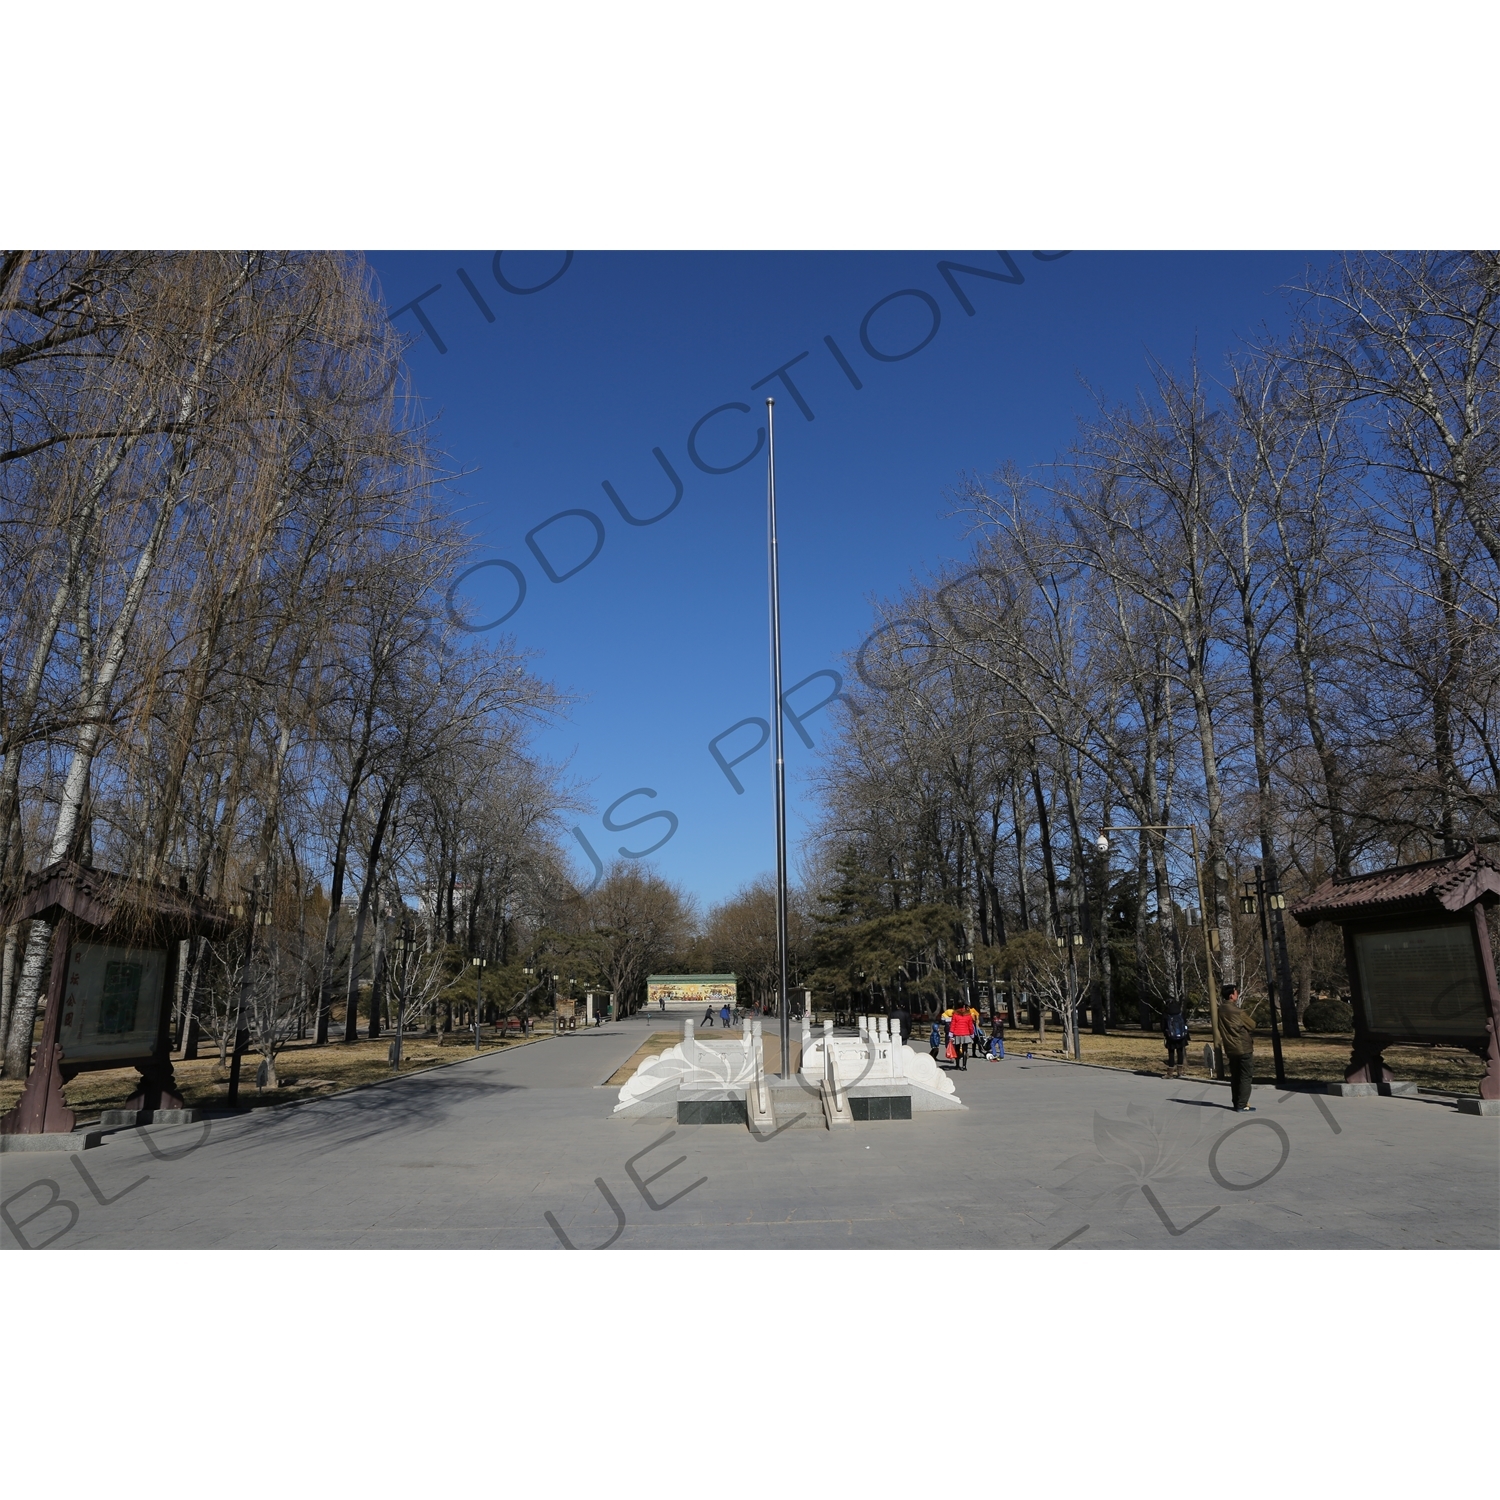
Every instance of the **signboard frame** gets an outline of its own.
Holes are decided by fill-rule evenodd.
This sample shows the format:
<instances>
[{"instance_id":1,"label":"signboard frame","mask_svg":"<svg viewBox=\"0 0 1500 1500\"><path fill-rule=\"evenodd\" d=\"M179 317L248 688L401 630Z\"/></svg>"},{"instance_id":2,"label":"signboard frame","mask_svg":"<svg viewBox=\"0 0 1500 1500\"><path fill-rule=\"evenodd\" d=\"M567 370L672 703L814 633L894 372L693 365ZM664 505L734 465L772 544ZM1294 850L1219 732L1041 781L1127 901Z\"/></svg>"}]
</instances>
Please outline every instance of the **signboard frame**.
<instances>
[{"instance_id":1,"label":"signboard frame","mask_svg":"<svg viewBox=\"0 0 1500 1500\"><path fill-rule=\"evenodd\" d=\"M715 1014L727 1003L733 1011L738 1005L738 977L733 974L660 974L647 976L647 1010L691 1011L700 1006L711 1007Z\"/></svg>"},{"instance_id":2,"label":"signboard frame","mask_svg":"<svg viewBox=\"0 0 1500 1500\"><path fill-rule=\"evenodd\" d=\"M1304 929L1329 920L1342 928L1355 1035L1344 1082L1386 1084L1396 1081L1384 1062L1383 1048L1400 1044L1455 1046L1476 1054L1486 1065L1478 1086L1481 1100L1500 1099L1500 993L1489 916L1500 904L1500 859L1477 840L1461 854L1364 873L1331 875L1288 909ZM1384 976L1379 983L1369 968L1375 940L1384 937L1390 950L1407 935L1425 932L1432 940L1426 965L1418 954L1407 955L1397 966L1407 968L1407 983L1429 987L1428 1005L1436 1005L1456 983L1467 989L1467 964L1462 961L1461 928L1468 928L1482 1007L1468 994L1467 1024L1434 1026L1411 1014L1399 995L1400 973ZM1434 988L1431 967L1448 971Z\"/></svg>"},{"instance_id":3,"label":"signboard frame","mask_svg":"<svg viewBox=\"0 0 1500 1500\"><path fill-rule=\"evenodd\" d=\"M80 1071L128 1066L154 1057L160 1049L161 1014L168 992L166 981L176 956L168 947L99 942L78 935L69 946L67 976L58 1036L65 1068Z\"/></svg>"},{"instance_id":4,"label":"signboard frame","mask_svg":"<svg viewBox=\"0 0 1500 1500\"><path fill-rule=\"evenodd\" d=\"M19 1102L0 1118L0 1135L71 1133L77 1121L64 1099L63 1086L81 1072L134 1067L140 1075L140 1088L124 1107L137 1112L184 1109L171 1062L172 1007L183 940L194 936L223 937L233 928L233 915L220 905L191 896L182 880L176 889L62 859L26 878L15 895L0 903L0 922L41 921L52 924L50 974L42 1035ZM121 1040L112 1045L99 1043L99 1024Z\"/></svg>"},{"instance_id":5,"label":"signboard frame","mask_svg":"<svg viewBox=\"0 0 1500 1500\"><path fill-rule=\"evenodd\" d=\"M1352 960L1350 971L1364 1028L1372 1038L1390 1041L1476 1046L1484 1044L1488 1017L1483 958L1478 949L1472 920L1467 912L1460 916L1443 918L1429 914L1379 922L1355 923L1346 928ZM1415 935L1450 934L1459 941L1446 945L1450 953L1457 948L1470 963L1461 978L1469 992L1463 997L1464 1012L1471 1020L1451 1025L1424 1025L1420 1020L1392 1025L1391 1007L1402 1007L1402 1000L1387 993L1398 980L1396 975L1376 976L1371 965L1372 945L1382 939L1406 945ZM1431 973L1434 960L1441 959L1436 944L1425 945L1419 966ZM1447 987L1450 991L1460 976L1452 976ZM1434 1004L1453 1003L1440 998Z\"/></svg>"}]
</instances>

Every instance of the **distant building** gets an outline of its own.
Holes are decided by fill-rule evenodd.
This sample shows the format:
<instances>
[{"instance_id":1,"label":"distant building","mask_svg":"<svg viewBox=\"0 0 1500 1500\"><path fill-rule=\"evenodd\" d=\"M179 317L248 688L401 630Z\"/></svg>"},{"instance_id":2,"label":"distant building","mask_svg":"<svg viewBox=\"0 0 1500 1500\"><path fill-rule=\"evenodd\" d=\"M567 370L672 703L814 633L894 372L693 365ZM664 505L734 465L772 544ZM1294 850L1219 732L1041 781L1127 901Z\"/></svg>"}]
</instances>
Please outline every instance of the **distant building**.
<instances>
[{"instance_id":1,"label":"distant building","mask_svg":"<svg viewBox=\"0 0 1500 1500\"><path fill-rule=\"evenodd\" d=\"M725 974L670 974L650 975L647 979L647 1002L650 1009L660 1009L663 1000L667 1010L689 1011L710 1006L716 1012L726 1003L733 1009L737 1002L737 979L735 973Z\"/></svg>"},{"instance_id":2,"label":"distant building","mask_svg":"<svg viewBox=\"0 0 1500 1500\"><path fill-rule=\"evenodd\" d=\"M445 886L438 889L426 888L417 893L418 909L424 922L436 925L440 913L446 915L447 890ZM469 895L469 888L464 885L456 885L453 894L453 905L455 921L459 920L465 911Z\"/></svg>"}]
</instances>

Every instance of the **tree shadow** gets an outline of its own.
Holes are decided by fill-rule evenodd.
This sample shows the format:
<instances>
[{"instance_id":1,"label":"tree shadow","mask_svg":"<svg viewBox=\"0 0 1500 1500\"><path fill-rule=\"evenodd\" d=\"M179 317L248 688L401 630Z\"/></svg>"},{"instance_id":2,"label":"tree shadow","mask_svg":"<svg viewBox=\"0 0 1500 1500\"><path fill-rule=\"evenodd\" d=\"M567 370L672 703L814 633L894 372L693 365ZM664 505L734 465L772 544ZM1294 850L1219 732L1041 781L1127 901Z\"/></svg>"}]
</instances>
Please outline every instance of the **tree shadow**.
<instances>
[{"instance_id":1,"label":"tree shadow","mask_svg":"<svg viewBox=\"0 0 1500 1500\"><path fill-rule=\"evenodd\" d=\"M266 1144L313 1147L305 1156L323 1156L395 1132L413 1134L448 1124L455 1113L482 1099L525 1090L523 1086L474 1077L445 1077L439 1089L423 1074L327 1098L309 1100L294 1106L227 1118L218 1142L230 1151L249 1151Z\"/></svg>"}]
</instances>

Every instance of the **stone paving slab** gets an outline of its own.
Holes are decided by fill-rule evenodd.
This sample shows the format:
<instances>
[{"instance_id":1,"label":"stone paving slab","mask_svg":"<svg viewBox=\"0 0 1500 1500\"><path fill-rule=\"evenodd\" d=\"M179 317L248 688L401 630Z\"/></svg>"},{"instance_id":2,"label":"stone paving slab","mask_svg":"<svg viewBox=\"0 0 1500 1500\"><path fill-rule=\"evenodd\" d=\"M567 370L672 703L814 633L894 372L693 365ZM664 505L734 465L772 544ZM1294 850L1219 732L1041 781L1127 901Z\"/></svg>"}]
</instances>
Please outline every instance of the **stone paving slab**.
<instances>
[{"instance_id":1,"label":"stone paving slab","mask_svg":"<svg viewBox=\"0 0 1500 1500\"><path fill-rule=\"evenodd\" d=\"M615 1024L286 1109L117 1133L91 1152L6 1156L0 1163L5 1248L561 1248L560 1233L580 1248L1068 1248L1493 1248L1500 1243L1500 1123L1424 1098L1340 1098L1256 1089L1257 1114L1233 1115L1225 1088L1021 1057L973 1065L954 1079L969 1110L852 1125L839 1133L793 1129L759 1142L741 1127L611 1119L616 1090L598 1087L660 1024L647 1019Z\"/></svg>"}]
</instances>

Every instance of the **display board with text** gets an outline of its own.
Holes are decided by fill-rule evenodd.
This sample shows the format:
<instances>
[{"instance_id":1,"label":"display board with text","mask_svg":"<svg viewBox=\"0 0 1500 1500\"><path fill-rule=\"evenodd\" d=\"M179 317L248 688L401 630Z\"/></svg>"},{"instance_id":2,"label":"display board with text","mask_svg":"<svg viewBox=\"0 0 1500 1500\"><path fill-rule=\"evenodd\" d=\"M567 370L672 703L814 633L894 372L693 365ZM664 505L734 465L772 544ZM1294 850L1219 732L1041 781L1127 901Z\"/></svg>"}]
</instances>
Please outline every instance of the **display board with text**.
<instances>
[{"instance_id":1,"label":"display board with text","mask_svg":"<svg viewBox=\"0 0 1500 1500\"><path fill-rule=\"evenodd\" d=\"M106 1059L122 1064L151 1056L157 1047L168 955L164 949L142 949L77 940L71 946L58 1039L67 1063Z\"/></svg>"},{"instance_id":2,"label":"display board with text","mask_svg":"<svg viewBox=\"0 0 1500 1500\"><path fill-rule=\"evenodd\" d=\"M1365 1024L1373 1034L1439 1042L1484 1036L1488 1015L1483 975L1470 921L1353 932Z\"/></svg>"}]
</instances>

